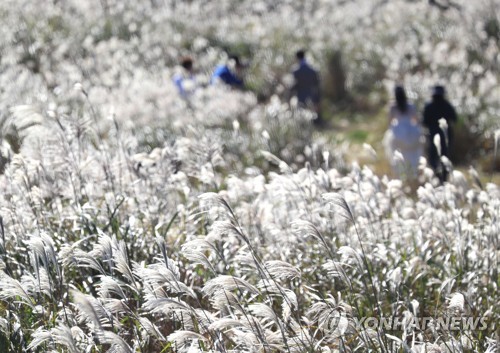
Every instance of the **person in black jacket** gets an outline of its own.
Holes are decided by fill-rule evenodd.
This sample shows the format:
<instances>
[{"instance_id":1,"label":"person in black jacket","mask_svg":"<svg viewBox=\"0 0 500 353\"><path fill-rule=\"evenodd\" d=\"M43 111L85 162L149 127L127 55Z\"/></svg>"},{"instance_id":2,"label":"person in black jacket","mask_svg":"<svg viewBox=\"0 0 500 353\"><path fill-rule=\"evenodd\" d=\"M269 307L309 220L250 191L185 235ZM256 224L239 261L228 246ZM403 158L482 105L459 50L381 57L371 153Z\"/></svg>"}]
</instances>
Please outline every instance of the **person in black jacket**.
<instances>
[{"instance_id":1,"label":"person in black jacket","mask_svg":"<svg viewBox=\"0 0 500 353\"><path fill-rule=\"evenodd\" d=\"M447 179L447 171L444 167L441 161L441 156L448 156L450 146L452 142L453 135L452 124L457 121L457 117L454 107L445 99L445 88L439 85L434 87L431 101L425 105L423 113L423 125L427 128L429 133L428 137L428 161L442 183ZM436 134L439 136L440 143L436 147L435 139ZM447 124L439 123L440 119L444 119Z\"/></svg>"},{"instance_id":2,"label":"person in black jacket","mask_svg":"<svg viewBox=\"0 0 500 353\"><path fill-rule=\"evenodd\" d=\"M320 82L318 72L305 60L305 50L300 50L296 52L297 65L292 72L294 79L294 83L291 89L291 94L297 97L298 103L302 106L312 108L312 110L316 112L317 116L314 121L315 125L322 125L323 121L320 114Z\"/></svg>"}]
</instances>

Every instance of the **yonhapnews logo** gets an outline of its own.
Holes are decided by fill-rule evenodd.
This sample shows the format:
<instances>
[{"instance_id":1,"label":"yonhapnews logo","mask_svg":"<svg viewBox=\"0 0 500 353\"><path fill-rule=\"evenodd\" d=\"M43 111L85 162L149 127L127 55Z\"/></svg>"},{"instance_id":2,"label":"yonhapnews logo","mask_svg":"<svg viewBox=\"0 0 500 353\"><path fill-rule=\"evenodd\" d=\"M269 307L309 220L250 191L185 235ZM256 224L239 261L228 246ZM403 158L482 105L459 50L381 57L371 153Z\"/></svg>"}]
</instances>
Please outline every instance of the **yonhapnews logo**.
<instances>
[{"instance_id":1,"label":"yonhapnews logo","mask_svg":"<svg viewBox=\"0 0 500 353\"><path fill-rule=\"evenodd\" d=\"M380 329L388 331L407 330L407 329L426 330L432 328L437 330L456 331L467 331L486 330L488 327L488 321L486 317L418 317L414 316L410 317L404 317L397 316L393 317L371 317L353 318L357 326L370 329Z\"/></svg>"},{"instance_id":2,"label":"yonhapnews logo","mask_svg":"<svg viewBox=\"0 0 500 353\"><path fill-rule=\"evenodd\" d=\"M354 325L357 329L368 329L390 331L419 330L423 331L429 329L451 331L479 331L488 329L490 321L487 317L457 316L426 317L410 316L372 317L349 318L344 315L337 312L333 315L331 315L323 323L323 327L327 327L330 330L338 330L342 331L349 326L349 322Z\"/></svg>"}]
</instances>

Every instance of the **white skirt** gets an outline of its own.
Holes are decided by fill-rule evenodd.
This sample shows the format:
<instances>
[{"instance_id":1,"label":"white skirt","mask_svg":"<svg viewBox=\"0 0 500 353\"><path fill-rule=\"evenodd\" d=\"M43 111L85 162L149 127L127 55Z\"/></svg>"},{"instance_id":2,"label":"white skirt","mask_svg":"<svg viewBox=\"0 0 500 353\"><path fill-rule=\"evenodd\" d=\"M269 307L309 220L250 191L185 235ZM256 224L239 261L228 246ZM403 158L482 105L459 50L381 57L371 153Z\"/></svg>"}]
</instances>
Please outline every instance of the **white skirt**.
<instances>
[{"instance_id":1,"label":"white skirt","mask_svg":"<svg viewBox=\"0 0 500 353\"><path fill-rule=\"evenodd\" d=\"M418 169L419 161L423 151L423 136L421 127L408 121L402 121L391 125L391 126L386 132L384 136L383 142L386 153L394 172L400 177L406 176L414 178L418 175Z\"/></svg>"}]
</instances>

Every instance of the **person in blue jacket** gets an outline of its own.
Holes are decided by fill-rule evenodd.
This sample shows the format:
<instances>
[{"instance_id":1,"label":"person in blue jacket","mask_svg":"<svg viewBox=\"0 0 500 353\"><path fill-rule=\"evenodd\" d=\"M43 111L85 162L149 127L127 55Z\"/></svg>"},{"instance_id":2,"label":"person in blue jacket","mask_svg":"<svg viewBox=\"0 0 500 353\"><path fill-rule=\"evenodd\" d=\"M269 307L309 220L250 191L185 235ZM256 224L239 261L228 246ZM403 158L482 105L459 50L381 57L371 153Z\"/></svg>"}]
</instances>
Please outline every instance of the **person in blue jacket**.
<instances>
[{"instance_id":1,"label":"person in blue jacket","mask_svg":"<svg viewBox=\"0 0 500 353\"><path fill-rule=\"evenodd\" d=\"M187 56L182 58L180 64L181 70L173 76L173 81L181 97L187 98L192 95L195 90L197 85L194 73L193 64L193 59Z\"/></svg>"},{"instance_id":2,"label":"person in blue jacket","mask_svg":"<svg viewBox=\"0 0 500 353\"><path fill-rule=\"evenodd\" d=\"M242 72L244 67L240 61L239 56L230 56L227 64L220 65L216 67L214 71L210 80L211 84L223 83L236 88L243 88L244 82L242 78Z\"/></svg>"}]
</instances>

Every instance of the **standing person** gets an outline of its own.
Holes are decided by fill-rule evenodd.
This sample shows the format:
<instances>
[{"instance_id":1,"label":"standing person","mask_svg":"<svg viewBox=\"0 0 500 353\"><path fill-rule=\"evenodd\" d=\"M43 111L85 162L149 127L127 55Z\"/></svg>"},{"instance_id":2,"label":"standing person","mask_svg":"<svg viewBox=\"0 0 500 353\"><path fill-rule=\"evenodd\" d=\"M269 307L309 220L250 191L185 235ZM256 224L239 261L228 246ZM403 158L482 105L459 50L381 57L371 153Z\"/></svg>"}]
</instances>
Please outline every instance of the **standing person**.
<instances>
[{"instance_id":1,"label":"standing person","mask_svg":"<svg viewBox=\"0 0 500 353\"><path fill-rule=\"evenodd\" d=\"M173 81L178 90L181 97L186 98L191 95L194 91L196 87L196 82L194 74L193 65L193 59L187 56L182 58L180 63L181 69L173 77Z\"/></svg>"},{"instance_id":2,"label":"standing person","mask_svg":"<svg viewBox=\"0 0 500 353\"><path fill-rule=\"evenodd\" d=\"M415 179L418 174L418 166L420 157L422 154L422 130L419 124L416 106L409 102L404 87L397 85L394 90L395 102L390 108L389 113L389 128L384 139L388 156L394 171L401 177L405 176L409 179ZM397 161L395 157L397 150L403 157L404 161Z\"/></svg>"},{"instance_id":3,"label":"standing person","mask_svg":"<svg viewBox=\"0 0 500 353\"><path fill-rule=\"evenodd\" d=\"M319 76L316 70L309 65L305 58L305 50L300 50L296 52L297 65L292 72L294 79L294 83L291 89L292 96L296 96L300 105L306 107L310 107L317 113L317 117L314 121L315 125L322 125L323 121L320 114L320 85Z\"/></svg>"},{"instance_id":4,"label":"standing person","mask_svg":"<svg viewBox=\"0 0 500 353\"><path fill-rule=\"evenodd\" d=\"M227 63L222 65L217 66L212 75L210 82L212 84L223 83L235 88L243 88L244 84L243 77L242 79L244 66L240 61L239 57L234 55L229 57Z\"/></svg>"},{"instance_id":5,"label":"standing person","mask_svg":"<svg viewBox=\"0 0 500 353\"><path fill-rule=\"evenodd\" d=\"M428 159L429 163L439 178L441 182L446 181L448 172L441 161L441 156L448 157L449 149L453 137L451 125L457 121L457 116L455 110L445 97L445 87L438 85L433 88L432 100L426 104L423 113L423 124L428 130ZM440 123L440 119L444 119L447 124ZM436 138L436 135L439 136L439 144Z\"/></svg>"}]
</instances>

